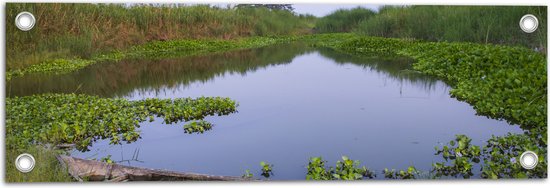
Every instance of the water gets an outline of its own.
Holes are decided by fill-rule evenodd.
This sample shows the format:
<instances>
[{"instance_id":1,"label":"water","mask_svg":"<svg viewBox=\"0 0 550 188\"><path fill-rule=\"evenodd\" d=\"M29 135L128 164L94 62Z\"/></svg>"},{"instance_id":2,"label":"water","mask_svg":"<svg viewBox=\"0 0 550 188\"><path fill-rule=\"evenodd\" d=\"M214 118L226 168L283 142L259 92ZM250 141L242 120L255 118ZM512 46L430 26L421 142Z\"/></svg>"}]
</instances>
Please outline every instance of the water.
<instances>
[{"instance_id":1,"label":"water","mask_svg":"<svg viewBox=\"0 0 550 188\"><path fill-rule=\"evenodd\" d=\"M380 174L384 168L404 169L412 165L423 171L429 170L432 163L442 161L441 156L435 156L434 146L439 146L453 139L456 134L464 134L473 139L472 143L479 145L494 135L504 135L509 132L520 133L522 129L504 122L477 115L470 105L450 97L449 88L445 83L411 70L411 60L406 58L366 58L354 57L326 49L313 49L301 44L289 44L250 50L245 50L205 56L156 60L129 60L117 63L97 64L72 74L56 76L42 76L38 75L15 79L8 84L8 95L27 95L46 92L83 93L111 97L122 97L134 100L152 97L165 98L211 96L229 97L239 102L238 113L220 117L210 117L205 119L215 124L214 128L205 134L193 135L185 134L182 125L163 125L162 119L141 124L142 139L130 144L109 146L108 141L97 141L88 153L72 152L72 156L99 159L108 155L114 160L126 165L220 175L241 176L247 168L258 178L260 173L259 161L266 161L275 166L273 179L300 180L305 178L307 162L310 157L321 156L333 167L343 154L348 156Z\"/></svg>"}]
</instances>

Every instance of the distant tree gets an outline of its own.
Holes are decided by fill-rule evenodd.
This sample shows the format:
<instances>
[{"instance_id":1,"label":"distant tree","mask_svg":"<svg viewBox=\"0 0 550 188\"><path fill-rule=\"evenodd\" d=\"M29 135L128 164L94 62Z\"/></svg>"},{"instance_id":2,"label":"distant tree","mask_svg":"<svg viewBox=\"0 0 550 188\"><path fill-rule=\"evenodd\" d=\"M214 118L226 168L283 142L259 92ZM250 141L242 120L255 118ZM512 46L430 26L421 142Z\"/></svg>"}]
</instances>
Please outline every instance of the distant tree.
<instances>
[{"instance_id":1,"label":"distant tree","mask_svg":"<svg viewBox=\"0 0 550 188\"><path fill-rule=\"evenodd\" d=\"M238 8L254 8L263 7L272 10L284 10L288 11L293 12L294 8L293 9L292 4L239 4L235 6Z\"/></svg>"}]
</instances>

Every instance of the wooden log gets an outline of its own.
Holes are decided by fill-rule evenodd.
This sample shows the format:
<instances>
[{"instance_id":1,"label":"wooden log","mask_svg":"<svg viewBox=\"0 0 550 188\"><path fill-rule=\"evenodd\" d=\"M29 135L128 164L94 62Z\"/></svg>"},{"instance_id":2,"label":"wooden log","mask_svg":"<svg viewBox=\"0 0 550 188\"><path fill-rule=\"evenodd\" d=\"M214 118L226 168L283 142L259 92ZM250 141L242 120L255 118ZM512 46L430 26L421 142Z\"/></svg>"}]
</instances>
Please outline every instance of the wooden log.
<instances>
[{"instance_id":1,"label":"wooden log","mask_svg":"<svg viewBox=\"0 0 550 188\"><path fill-rule=\"evenodd\" d=\"M65 155L56 156L58 160L68 171L71 176L80 181L84 180L93 181L111 181L115 182L124 181L249 181L253 179L229 176L221 176L192 173L187 173L163 170L135 167L116 164L110 164L103 162L72 157Z\"/></svg>"}]
</instances>

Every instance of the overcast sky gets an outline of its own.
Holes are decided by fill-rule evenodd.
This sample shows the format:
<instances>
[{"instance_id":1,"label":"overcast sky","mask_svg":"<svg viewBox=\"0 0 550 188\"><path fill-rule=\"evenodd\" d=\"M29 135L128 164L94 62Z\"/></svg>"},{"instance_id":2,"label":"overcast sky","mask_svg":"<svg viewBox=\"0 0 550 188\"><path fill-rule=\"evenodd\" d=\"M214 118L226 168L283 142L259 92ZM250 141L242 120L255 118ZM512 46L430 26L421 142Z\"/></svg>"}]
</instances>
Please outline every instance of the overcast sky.
<instances>
[{"instance_id":1,"label":"overcast sky","mask_svg":"<svg viewBox=\"0 0 550 188\"><path fill-rule=\"evenodd\" d=\"M327 15L339 9L351 9L359 6L365 8L371 9L375 11L377 11L379 7L383 6L381 5L365 4L292 4L292 7L296 9L293 11L299 14L311 14L315 16L320 17ZM229 5L233 6L237 4L212 3L210 5L212 6L216 6L224 8L228 6Z\"/></svg>"},{"instance_id":2,"label":"overcast sky","mask_svg":"<svg viewBox=\"0 0 550 188\"><path fill-rule=\"evenodd\" d=\"M368 8L377 11L378 9L381 5L370 5L360 4L362 5L354 4L294 4L292 6L295 8L294 12L301 14L311 14L320 17L327 15L339 9L351 9L359 6L364 8Z\"/></svg>"}]
</instances>

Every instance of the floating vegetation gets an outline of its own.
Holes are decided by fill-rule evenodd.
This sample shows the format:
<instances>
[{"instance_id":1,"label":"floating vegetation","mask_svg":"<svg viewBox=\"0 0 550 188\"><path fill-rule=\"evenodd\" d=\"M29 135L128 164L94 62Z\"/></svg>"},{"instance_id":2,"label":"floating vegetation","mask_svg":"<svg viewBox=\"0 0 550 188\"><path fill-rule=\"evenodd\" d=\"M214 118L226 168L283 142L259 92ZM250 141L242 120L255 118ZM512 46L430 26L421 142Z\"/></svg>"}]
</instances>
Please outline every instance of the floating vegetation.
<instances>
[{"instance_id":1,"label":"floating vegetation","mask_svg":"<svg viewBox=\"0 0 550 188\"><path fill-rule=\"evenodd\" d=\"M216 115L221 116L236 112L237 103L229 98L213 97L201 97L194 99L188 98L166 99L147 99L135 101L119 98L102 98L94 96L71 94L45 94L22 97L6 98L6 136L7 147L14 148L23 148L31 144L43 143L48 144L76 144L77 149L86 152L93 142L99 139L110 139L110 144L118 144L123 141L132 142L140 138L140 133L137 129L140 123L156 116L164 118L164 123L169 124L185 121L200 122L195 124L197 127L185 131L189 133L197 131L201 133L210 129L212 125L202 119L208 116Z\"/></svg>"},{"instance_id":2,"label":"floating vegetation","mask_svg":"<svg viewBox=\"0 0 550 188\"><path fill-rule=\"evenodd\" d=\"M503 118L512 124L519 124L525 129L542 128L547 126L546 121L547 107L546 109L547 89L546 56L525 48L493 45L484 45L468 43L434 43L430 42L414 45L403 50L399 53L413 58L417 60L413 65L414 69L443 79L454 88L450 91L452 96L472 104L479 114L499 119ZM546 131L536 131L545 133L543 139L546 143Z\"/></svg>"},{"instance_id":3,"label":"floating vegetation","mask_svg":"<svg viewBox=\"0 0 550 188\"><path fill-rule=\"evenodd\" d=\"M346 156L342 156L342 161L338 160L335 167L329 167L328 170L325 166L326 161L325 161L320 157L316 157L310 158L309 163L307 167L307 171L306 180L361 180L365 178L371 179L375 177L375 172L371 171L364 166L359 168L360 162L356 160L355 161L350 159Z\"/></svg>"},{"instance_id":4,"label":"floating vegetation","mask_svg":"<svg viewBox=\"0 0 550 188\"><path fill-rule=\"evenodd\" d=\"M252 173L251 173L249 169L248 169L244 171L246 172L240 177L247 179L252 179L254 177Z\"/></svg>"},{"instance_id":5,"label":"floating vegetation","mask_svg":"<svg viewBox=\"0 0 550 188\"><path fill-rule=\"evenodd\" d=\"M56 59L52 60L48 60L40 64L31 65L31 66L25 69L19 69L7 72L6 75L6 80L10 80L11 78L23 76L23 75L33 73L46 73L61 74L70 72L81 69L89 65L94 63L95 61L91 60L75 59Z\"/></svg>"},{"instance_id":6,"label":"floating vegetation","mask_svg":"<svg viewBox=\"0 0 550 188\"><path fill-rule=\"evenodd\" d=\"M353 54L365 56L379 56L383 57L392 56L390 57L396 56L398 51L417 43L413 41L408 41L401 39L392 38L370 37L358 37L354 39L346 41L341 43L336 46L339 50L342 50L348 52L352 52Z\"/></svg>"},{"instance_id":7,"label":"floating vegetation","mask_svg":"<svg viewBox=\"0 0 550 188\"><path fill-rule=\"evenodd\" d=\"M482 158L483 162L480 168L482 178L498 179L499 178L547 178L547 149L539 146L527 135L509 133L507 136L495 137L494 135L481 150L479 146L469 144L471 139L464 135L457 135L455 140L450 142L441 148L436 147L436 155L442 155L446 162L434 163L432 172L435 172L435 177L448 176L470 178L473 174L474 164L479 164ZM519 162L519 156L524 152L529 150L538 153L538 166L530 170L525 170Z\"/></svg>"},{"instance_id":8,"label":"floating vegetation","mask_svg":"<svg viewBox=\"0 0 550 188\"><path fill-rule=\"evenodd\" d=\"M509 134L505 136L494 136L483 146L470 145L471 139L464 135L459 135L442 148L436 147L436 155L441 155L445 162L437 162L432 165L432 179L446 176L472 178L478 165L481 178L547 178L547 78L546 59L544 55L523 47L516 47L468 43L428 42L387 38L363 37L351 34L325 34L299 37L279 38L271 38L265 37L226 41L218 40L189 40L154 42L134 47L127 51L98 56L93 60L56 60L30 67L27 69L8 72L8 79L28 73L43 72L60 73L77 70L95 62L139 57L158 58L225 51L233 49L257 47L286 41L299 40L309 42L315 46L324 46L352 54L365 56L390 55L398 55L410 57L416 60L412 67L416 71L442 79L453 87L450 92L453 97L471 104L478 114L506 120L511 124L518 124L525 130L525 134ZM203 97L195 99L148 99L136 101L114 98L101 98L93 96L70 94L47 94L25 97L6 98L6 140L8 149L22 147L38 143L59 144L74 143L80 151L84 151L97 139L110 139L112 145L123 141L130 142L137 140L141 134L136 130L140 122L160 117L168 124L184 121L188 123L182 127L186 133L202 133L211 129L213 125L202 119L212 115L226 115L236 112L236 102L226 98ZM327 168L321 157L310 158L306 180L356 180L376 177L374 173L365 167L359 168L359 161L353 161L344 156L334 167ZM384 169L384 177L392 179L418 179L418 170L412 166L405 170ZM533 151L539 155L538 167L526 172L517 161L519 156L526 150ZM272 174L272 165L262 161L262 176L269 178Z\"/></svg>"},{"instance_id":9,"label":"floating vegetation","mask_svg":"<svg viewBox=\"0 0 550 188\"><path fill-rule=\"evenodd\" d=\"M514 47L498 45L487 45L470 43L426 42L388 38L351 36L339 42L333 39L328 42L321 42L322 46L330 47L337 50L358 55L389 54L408 56L416 60L412 67L417 71L440 78L452 86L451 95L472 105L480 115L485 115L498 119L505 119L512 124L519 124L525 129L534 132L541 133L540 138L546 145L546 117L547 111L546 107L547 91L546 59L544 55L523 47ZM329 34L318 37L324 40L331 38L343 36ZM313 36L312 41L316 41Z\"/></svg>"},{"instance_id":10,"label":"floating vegetation","mask_svg":"<svg viewBox=\"0 0 550 188\"><path fill-rule=\"evenodd\" d=\"M389 170L387 168L385 169L384 170L384 177L390 179L416 179L417 174L419 174L419 173L414 166L409 166L406 171L402 170L401 170L398 172L397 173L395 169Z\"/></svg>"},{"instance_id":11,"label":"floating vegetation","mask_svg":"<svg viewBox=\"0 0 550 188\"><path fill-rule=\"evenodd\" d=\"M479 163L480 161L481 150L479 146L474 146L470 145L471 139L463 135L457 135L455 140L450 141L448 146L444 146L440 149L437 147L435 147L436 151L436 155L441 154L445 161L451 160L451 165L446 165L446 162L436 163L433 164L433 170L436 172L435 177L448 176L456 176L460 175L465 178L470 178L473 174L472 170L473 166L472 162Z\"/></svg>"},{"instance_id":12,"label":"floating vegetation","mask_svg":"<svg viewBox=\"0 0 550 188\"><path fill-rule=\"evenodd\" d=\"M184 125L185 134L186 133L190 134L195 133L203 133L211 129L213 125L209 122L202 120L198 120L200 121L193 121Z\"/></svg>"},{"instance_id":13,"label":"floating vegetation","mask_svg":"<svg viewBox=\"0 0 550 188\"><path fill-rule=\"evenodd\" d=\"M263 161L261 161L260 163L261 169L261 173L262 171L261 175L266 178L268 179L269 177L273 175L273 165Z\"/></svg>"},{"instance_id":14,"label":"floating vegetation","mask_svg":"<svg viewBox=\"0 0 550 188\"><path fill-rule=\"evenodd\" d=\"M353 36L340 42L332 40L320 44L327 47L353 54L369 56L380 53L401 55L411 57L417 61L413 65L414 70L442 79L453 87L450 93L453 97L471 104L478 114L488 116L492 118L506 120L511 124L517 124L525 130L525 134L509 134L505 136L493 137L484 148L481 154L478 147L462 148L470 143L466 136L460 136L457 141L459 146L457 151L449 147L438 150L438 154L443 154L444 160L451 160L451 166L447 166L443 163L434 164L436 176L461 176L465 178L472 176L472 163L479 163L480 157L484 159L484 166L482 170L482 178L514 178L519 177L538 178L547 176L547 160L543 157L539 158L540 169L527 173L522 171L518 164L511 165L510 160L517 157L526 150L534 150L542 156L546 156L547 150L547 80L546 57L542 54L523 47L512 47L508 46L452 42L425 42L397 39ZM322 38L331 38L329 34Z\"/></svg>"}]
</instances>

